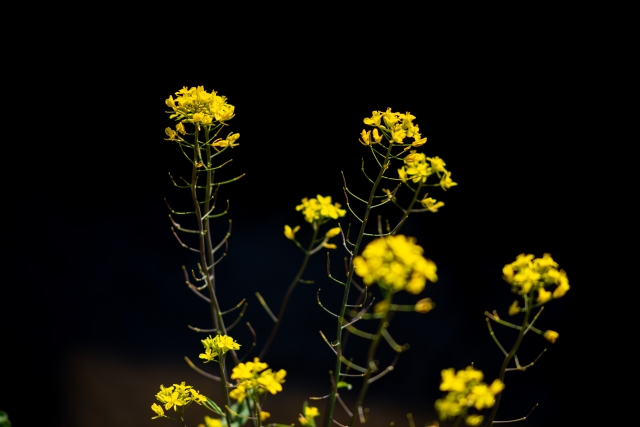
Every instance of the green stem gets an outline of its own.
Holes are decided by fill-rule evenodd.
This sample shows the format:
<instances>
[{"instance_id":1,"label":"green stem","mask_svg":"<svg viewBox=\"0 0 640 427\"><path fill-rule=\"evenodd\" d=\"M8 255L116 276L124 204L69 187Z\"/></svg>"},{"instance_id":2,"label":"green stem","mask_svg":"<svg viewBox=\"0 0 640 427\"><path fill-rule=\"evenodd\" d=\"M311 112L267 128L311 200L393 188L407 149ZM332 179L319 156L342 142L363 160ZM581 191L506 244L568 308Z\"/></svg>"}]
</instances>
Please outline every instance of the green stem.
<instances>
[{"instance_id":1,"label":"green stem","mask_svg":"<svg viewBox=\"0 0 640 427\"><path fill-rule=\"evenodd\" d=\"M225 408L227 415L227 425L230 426L232 421L232 415L229 409L230 407L230 402L227 382L226 379L226 374L225 369L224 358L223 354L218 356L218 361L221 374L221 382L223 386L223 394L225 401Z\"/></svg>"},{"instance_id":2,"label":"green stem","mask_svg":"<svg viewBox=\"0 0 640 427\"><path fill-rule=\"evenodd\" d=\"M313 227L314 228L313 235L308 248L305 252L305 256L299 271L290 285L286 293L278 315L269 337L264 347L260 353L258 358L263 359L276 335L283 318L288 302L296 286L300 280L307 266L310 256L310 252L315 243L319 228L319 224L314 222Z\"/></svg>"},{"instance_id":3,"label":"green stem","mask_svg":"<svg viewBox=\"0 0 640 427\"><path fill-rule=\"evenodd\" d=\"M350 287L354 275L353 261L354 257L358 255L360 247L369 216L375 193L384 173L388 167L392 144L389 144L386 155L377 178L373 186L369 197L356 243L353 250L353 255L350 259L348 276L345 285L340 314L338 318L337 331L336 336L337 344L336 348L337 354L336 363L333 373L336 385L339 381L341 369L342 346L341 348L342 330L347 306ZM331 427L336 398L336 391L332 390L324 424L325 427Z\"/></svg>"},{"instance_id":4,"label":"green stem","mask_svg":"<svg viewBox=\"0 0 640 427\"><path fill-rule=\"evenodd\" d=\"M501 367L499 375L499 380L503 382L508 365L515 355L523 339L525 330L526 330L531 312L531 306L528 295L524 295L524 298L526 306L524 319L515 343L508 355L505 358ZM502 395L501 391L496 397L495 403L487 422L486 427L491 427L495 419Z\"/></svg>"},{"instance_id":5,"label":"green stem","mask_svg":"<svg viewBox=\"0 0 640 427\"><path fill-rule=\"evenodd\" d=\"M377 331L370 346L367 358L366 366L368 371L367 372L363 379L363 384L359 394L354 412L349 423L349 427L353 427L357 415L360 411L365 397L368 390L369 382L372 373L374 372L373 367L375 353L379 344L383 332L388 326L389 317L391 312L390 307L392 298L392 294L389 292L385 297L385 301L387 305L387 310L384 317L381 320Z\"/></svg>"},{"instance_id":6,"label":"green stem","mask_svg":"<svg viewBox=\"0 0 640 427\"><path fill-rule=\"evenodd\" d=\"M417 189L415 190L414 195L411 202L405 212L402 218L398 224L394 229L391 234L397 234L402 226L405 222L409 216L414 205L417 200L419 193L423 185L422 181L420 181L420 182Z\"/></svg>"}]
</instances>

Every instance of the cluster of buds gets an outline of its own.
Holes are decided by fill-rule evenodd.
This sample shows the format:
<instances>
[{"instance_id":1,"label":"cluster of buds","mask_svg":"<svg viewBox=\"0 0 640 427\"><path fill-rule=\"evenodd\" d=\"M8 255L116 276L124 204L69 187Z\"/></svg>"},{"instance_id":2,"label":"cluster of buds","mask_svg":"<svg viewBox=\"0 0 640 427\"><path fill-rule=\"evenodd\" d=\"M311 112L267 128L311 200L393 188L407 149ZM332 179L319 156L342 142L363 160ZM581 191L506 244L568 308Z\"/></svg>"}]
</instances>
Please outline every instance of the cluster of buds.
<instances>
[{"instance_id":1,"label":"cluster of buds","mask_svg":"<svg viewBox=\"0 0 640 427\"><path fill-rule=\"evenodd\" d=\"M439 390L448 392L444 399L440 399L436 401L435 406L441 420L457 417L464 412L466 425L476 426L483 422L483 416L472 414L465 414L471 406L478 410L493 407L495 403L495 396L504 389L504 384L498 379L494 380L490 385L483 383L483 372L470 366L463 370L456 371L452 368L441 371L442 381Z\"/></svg>"},{"instance_id":2,"label":"cluster of buds","mask_svg":"<svg viewBox=\"0 0 640 427\"><path fill-rule=\"evenodd\" d=\"M427 280L437 282L436 265L430 260L426 259L423 255L423 249L415 243L415 239L400 235L382 237L372 241L364 249L361 256L357 256L354 260L355 273L362 278L366 285L377 283L382 287L394 293L403 290L417 295L424 289Z\"/></svg>"}]
</instances>

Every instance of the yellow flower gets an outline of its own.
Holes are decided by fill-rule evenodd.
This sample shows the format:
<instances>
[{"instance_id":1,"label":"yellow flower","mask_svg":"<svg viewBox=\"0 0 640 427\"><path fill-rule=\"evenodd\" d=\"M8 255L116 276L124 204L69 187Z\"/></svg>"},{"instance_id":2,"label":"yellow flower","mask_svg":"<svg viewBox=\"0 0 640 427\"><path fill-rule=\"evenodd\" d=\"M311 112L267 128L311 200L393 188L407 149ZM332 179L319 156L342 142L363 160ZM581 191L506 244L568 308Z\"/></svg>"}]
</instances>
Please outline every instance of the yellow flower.
<instances>
[{"instance_id":1,"label":"yellow flower","mask_svg":"<svg viewBox=\"0 0 640 427\"><path fill-rule=\"evenodd\" d=\"M154 403L155 404L152 404L151 408L157 415L157 416L151 418L153 419L162 418L160 417L165 417L163 408L161 406Z\"/></svg>"},{"instance_id":2,"label":"yellow flower","mask_svg":"<svg viewBox=\"0 0 640 427\"><path fill-rule=\"evenodd\" d=\"M556 331L550 330L546 330L543 335L545 339L546 339L552 343L555 343L559 336L559 335Z\"/></svg>"},{"instance_id":3,"label":"yellow flower","mask_svg":"<svg viewBox=\"0 0 640 427\"><path fill-rule=\"evenodd\" d=\"M300 226L296 226L296 227L292 229L290 226L286 225L285 224L285 228L284 233L287 239L294 240L295 238L295 234L300 228Z\"/></svg>"},{"instance_id":4,"label":"yellow flower","mask_svg":"<svg viewBox=\"0 0 640 427\"><path fill-rule=\"evenodd\" d=\"M223 148L228 146L232 148L233 148L240 145L234 142L240 137L240 133L230 133L227 138L223 140L219 138L212 143L211 145L215 147L223 147Z\"/></svg>"},{"instance_id":5,"label":"yellow flower","mask_svg":"<svg viewBox=\"0 0 640 427\"><path fill-rule=\"evenodd\" d=\"M234 399L238 401L238 403L242 403L243 401L247 396L247 391L245 386L243 385L238 385L236 388L230 391L229 396Z\"/></svg>"},{"instance_id":6,"label":"yellow flower","mask_svg":"<svg viewBox=\"0 0 640 427\"><path fill-rule=\"evenodd\" d=\"M420 134L416 132L413 136L414 137L414 141L412 144L413 147L419 147L425 144L427 140L427 138L421 138L421 136Z\"/></svg>"},{"instance_id":7,"label":"yellow flower","mask_svg":"<svg viewBox=\"0 0 640 427\"><path fill-rule=\"evenodd\" d=\"M322 247L329 249L336 249L337 247L337 245L332 243L323 243Z\"/></svg>"},{"instance_id":8,"label":"yellow flower","mask_svg":"<svg viewBox=\"0 0 640 427\"><path fill-rule=\"evenodd\" d=\"M365 118L364 121L365 124L375 126L380 126L380 123L382 116L380 111L373 111L372 113L372 117L370 118Z\"/></svg>"},{"instance_id":9,"label":"yellow flower","mask_svg":"<svg viewBox=\"0 0 640 427\"><path fill-rule=\"evenodd\" d=\"M465 421L466 425L471 426L477 426L481 424L484 418L482 415L470 415L466 417Z\"/></svg>"},{"instance_id":10,"label":"yellow flower","mask_svg":"<svg viewBox=\"0 0 640 427\"><path fill-rule=\"evenodd\" d=\"M518 300L515 300L511 305L509 308L508 313L511 316L517 315L521 311Z\"/></svg>"},{"instance_id":11,"label":"yellow flower","mask_svg":"<svg viewBox=\"0 0 640 427\"><path fill-rule=\"evenodd\" d=\"M450 171L446 171L443 175L440 182L441 187L445 190L457 185L457 183L453 182L451 179L451 173Z\"/></svg>"},{"instance_id":12,"label":"yellow flower","mask_svg":"<svg viewBox=\"0 0 640 427\"><path fill-rule=\"evenodd\" d=\"M378 129L376 127L373 131L372 135L374 139L375 143L380 143L382 139L383 136L382 135L378 133Z\"/></svg>"},{"instance_id":13,"label":"yellow flower","mask_svg":"<svg viewBox=\"0 0 640 427\"><path fill-rule=\"evenodd\" d=\"M165 132L169 138L167 139L172 140L176 140L177 134L172 128L168 127L165 130Z\"/></svg>"},{"instance_id":14,"label":"yellow flower","mask_svg":"<svg viewBox=\"0 0 640 427\"><path fill-rule=\"evenodd\" d=\"M216 419L205 415L204 420L205 420L205 424L201 424L197 427L223 427L222 423L220 419Z\"/></svg>"},{"instance_id":15,"label":"yellow flower","mask_svg":"<svg viewBox=\"0 0 640 427\"><path fill-rule=\"evenodd\" d=\"M296 206L296 211L302 211L306 221L310 223L317 221L323 223L331 219L336 219L345 215L347 210L341 209L339 203L332 203L330 196L324 197L318 194L316 198L308 199L306 198L302 199L302 204Z\"/></svg>"},{"instance_id":16,"label":"yellow flower","mask_svg":"<svg viewBox=\"0 0 640 427\"><path fill-rule=\"evenodd\" d=\"M260 386L264 388L272 394L276 394L278 392L283 390L281 384L284 383L284 378L286 375L286 371L282 370L274 374L269 370L262 372L260 376L257 380Z\"/></svg>"},{"instance_id":17,"label":"yellow flower","mask_svg":"<svg viewBox=\"0 0 640 427\"><path fill-rule=\"evenodd\" d=\"M426 313L432 310L435 306L435 305L431 300L430 298L425 298L420 300L416 303L414 308L416 312L421 313Z\"/></svg>"},{"instance_id":18,"label":"yellow flower","mask_svg":"<svg viewBox=\"0 0 640 427\"><path fill-rule=\"evenodd\" d=\"M314 418L318 416L319 416L319 411L317 407L315 407L307 406L305 409L305 416L309 418Z\"/></svg>"},{"instance_id":19,"label":"yellow flower","mask_svg":"<svg viewBox=\"0 0 640 427\"><path fill-rule=\"evenodd\" d=\"M437 173L445 173L446 169L445 168L446 164L442 159L437 156L432 158L431 157L425 158L430 162L432 170Z\"/></svg>"},{"instance_id":20,"label":"yellow flower","mask_svg":"<svg viewBox=\"0 0 640 427\"><path fill-rule=\"evenodd\" d=\"M189 391L191 394L193 402L194 400L197 404L201 404L200 405L207 401L207 399L205 395L199 394L199 392L191 388Z\"/></svg>"},{"instance_id":21,"label":"yellow flower","mask_svg":"<svg viewBox=\"0 0 640 427\"><path fill-rule=\"evenodd\" d=\"M361 134L361 138L360 141L363 145L367 146L371 145L370 134L371 136L371 131L368 131L362 130Z\"/></svg>"},{"instance_id":22,"label":"yellow flower","mask_svg":"<svg viewBox=\"0 0 640 427\"><path fill-rule=\"evenodd\" d=\"M374 313L384 313L388 310L389 304L386 300L382 300L384 301L381 301L374 306Z\"/></svg>"},{"instance_id":23,"label":"yellow flower","mask_svg":"<svg viewBox=\"0 0 640 427\"><path fill-rule=\"evenodd\" d=\"M327 238L331 238L336 236L341 233L341 231L340 227L335 227L331 229L325 234L326 239Z\"/></svg>"},{"instance_id":24,"label":"yellow flower","mask_svg":"<svg viewBox=\"0 0 640 427\"><path fill-rule=\"evenodd\" d=\"M393 292L404 290L416 294L423 290L427 280L437 282L436 267L433 262L423 257L423 249L415 243L415 239L400 235L395 236L388 236L374 240L367 245L360 256L354 259L355 274L363 278L365 285L370 285L376 281L379 285Z\"/></svg>"},{"instance_id":25,"label":"yellow flower","mask_svg":"<svg viewBox=\"0 0 640 427\"><path fill-rule=\"evenodd\" d=\"M185 135L186 133L183 123L182 124L181 122L176 125L176 129L180 134Z\"/></svg>"},{"instance_id":26,"label":"yellow flower","mask_svg":"<svg viewBox=\"0 0 640 427\"><path fill-rule=\"evenodd\" d=\"M268 412L264 411L260 411L260 420L263 421L264 421L272 415Z\"/></svg>"},{"instance_id":27,"label":"yellow flower","mask_svg":"<svg viewBox=\"0 0 640 427\"><path fill-rule=\"evenodd\" d=\"M422 200L421 199L421 204L427 209L432 212L437 212L440 207L444 206L444 204L442 201L438 202L435 199L431 198L426 198Z\"/></svg>"},{"instance_id":28,"label":"yellow flower","mask_svg":"<svg viewBox=\"0 0 640 427\"><path fill-rule=\"evenodd\" d=\"M551 292L546 290L542 287L538 289L538 295L537 302L542 303L547 302L551 297Z\"/></svg>"},{"instance_id":29,"label":"yellow flower","mask_svg":"<svg viewBox=\"0 0 640 427\"><path fill-rule=\"evenodd\" d=\"M223 355L230 350L239 350L240 346L234 339L226 335L217 335L213 338L210 336L204 340L201 341L205 348L205 353L200 354L199 357L205 360L205 363L212 361L219 355Z\"/></svg>"}]
</instances>

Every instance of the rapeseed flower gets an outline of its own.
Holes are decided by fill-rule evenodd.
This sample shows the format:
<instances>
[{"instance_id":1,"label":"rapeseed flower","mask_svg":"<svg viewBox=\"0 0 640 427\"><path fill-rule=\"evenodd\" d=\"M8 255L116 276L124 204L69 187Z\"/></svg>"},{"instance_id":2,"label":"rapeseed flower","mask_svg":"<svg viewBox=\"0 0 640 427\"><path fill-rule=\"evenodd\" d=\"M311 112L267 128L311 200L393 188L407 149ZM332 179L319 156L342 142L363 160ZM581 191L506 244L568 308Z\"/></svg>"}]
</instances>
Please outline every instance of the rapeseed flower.
<instances>
[{"instance_id":1,"label":"rapeseed flower","mask_svg":"<svg viewBox=\"0 0 640 427\"><path fill-rule=\"evenodd\" d=\"M282 385L285 381L286 371L282 369L276 372L268 368L268 364L262 362L256 357L253 362L240 363L232 369L231 379L237 380L237 386L229 393L230 397L236 400L240 403L251 394L255 398L260 394L268 393L275 394L283 390Z\"/></svg>"},{"instance_id":2,"label":"rapeseed flower","mask_svg":"<svg viewBox=\"0 0 640 427\"><path fill-rule=\"evenodd\" d=\"M412 149L409 154L403 158L404 166L398 170L398 174L401 181L406 182L410 180L414 183L422 182L424 184L431 175L437 176L440 180L439 185L445 190L457 185L451 178L451 172L445 169L446 164L440 157L426 157L424 153L418 153Z\"/></svg>"},{"instance_id":3,"label":"rapeseed flower","mask_svg":"<svg viewBox=\"0 0 640 427\"><path fill-rule=\"evenodd\" d=\"M180 384L174 384L170 387L165 387L160 384L160 390L156 395L156 399L163 404L165 410L170 410L172 407L176 412L178 407L185 406L192 402L194 402L200 405L206 402L207 398L195 390L183 382ZM150 408L158 415L152 418L153 419L165 417L163 408L160 405L154 404Z\"/></svg>"},{"instance_id":4,"label":"rapeseed flower","mask_svg":"<svg viewBox=\"0 0 640 427\"><path fill-rule=\"evenodd\" d=\"M346 210L339 208L342 206L338 203L332 203L331 195L324 197L318 194L316 198L310 198L312 199L304 198L302 200L302 204L296 206L296 211L302 211L306 221L310 223L316 222L323 223L331 219L337 219L344 216L346 214Z\"/></svg>"},{"instance_id":5,"label":"rapeseed flower","mask_svg":"<svg viewBox=\"0 0 640 427\"><path fill-rule=\"evenodd\" d=\"M170 118L175 119L181 122L189 122L198 125L211 125L215 122L224 122L234 117L235 107L227 102L226 97L218 95L215 91L208 92L201 86L186 89L186 87L175 93L176 99L171 96L164 103L172 110ZM181 129L176 129L181 133Z\"/></svg>"},{"instance_id":6,"label":"rapeseed flower","mask_svg":"<svg viewBox=\"0 0 640 427\"><path fill-rule=\"evenodd\" d=\"M395 293L402 290L415 294L420 293L425 287L427 280L437 282L436 264L422 256L423 249L415 243L415 239L400 235L383 237L370 242L363 251L361 256L357 256L354 260L355 273L362 278L366 285L376 284Z\"/></svg>"},{"instance_id":7,"label":"rapeseed flower","mask_svg":"<svg viewBox=\"0 0 640 427\"><path fill-rule=\"evenodd\" d=\"M445 420L449 418L453 418L467 411L471 406L478 410L492 407L495 403L495 396L504 389L504 384L498 379L494 380L490 386L483 382L484 374L480 371L469 365L465 370L460 370L456 372L453 368L446 369L441 372L442 380L439 390L448 392L444 399L438 399L435 404L441 420ZM482 422L482 416L470 414L465 417L465 422L469 425L477 425Z\"/></svg>"},{"instance_id":8,"label":"rapeseed flower","mask_svg":"<svg viewBox=\"0 0 640 427\"><path fill-rule=\"evenodd\" d=\"M234 339L226 335L217 335L212 338L211 336L201 341L205 348L205 353L200 354L199 357L207 362L214 361L216 356L223 355L230 350L239 350L240 346Z\"/></svg>"},{"instance_id":9,"label":"rapeseed flower","mask_svg":"<svg viewBox=\"0 0 640 427\"><path fill-rule=\"evenodd\" d=\"M221 420L207 416L204 417L205 423L206 424L199 424L198 427L221 427L223 426Z\"/></svg>"},{"instance_id":10,"label":"rapeseed flower","mask_svg":"<svg viewBox=\"0 0 640 427\"><path fill-rule=\"evenodd\" d=\"M503 276L504 280L511 284L514 291L520 294L529 294L531 291L537 293L537 303L545 303L550 300L559 298L565 295L570 288L567 276L565 270L558 270L558 265L549 254L544 254L542 258L536 258L531 254L519 254L515 261L504 266L503 271ZM545 288L555 285L553 292ZM515 311L515 307L510 312Z\"/></svg>"}]
</instances>

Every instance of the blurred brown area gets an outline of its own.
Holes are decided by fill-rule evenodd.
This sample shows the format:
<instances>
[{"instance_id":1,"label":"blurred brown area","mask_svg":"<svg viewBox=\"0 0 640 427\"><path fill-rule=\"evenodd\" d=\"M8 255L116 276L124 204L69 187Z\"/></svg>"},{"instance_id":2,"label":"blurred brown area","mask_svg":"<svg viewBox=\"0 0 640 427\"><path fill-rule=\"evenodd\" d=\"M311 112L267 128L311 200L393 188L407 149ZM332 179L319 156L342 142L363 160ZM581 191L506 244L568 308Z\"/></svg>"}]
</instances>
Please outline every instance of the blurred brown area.
<instances>
[{"instance_id":1,"label":"blurred brown area","mask_svg":"<svg viewBox=\"0 0 640 427\"><path fill-rule=\"evenodd\" d=\"M96 349L84 348L75 351L68 359L66 393L66 419L62 425L69 427L89 426L94 427L162 426L176 424L167 420L152 420L153 413L150 408L161 383L166 386L183 381L199 390L218 403L222 402L220 389L216 383L194 371L182 360L141 360L123 354L106 353ZM267 398L265 410L271 413L269 421L286 424L296 423L303 401L318 392L307 387L299 381L289 380L284 386L283 392ZM397 425L408 425L405 414L411 410L399 403L390 399L367 401L370 417L368 426L388 426L392 421ZM204 415L214 415L203 408L192 405L185 414L188 426L196 426L202 422ZM433 414L422 408L413 415L423 424L433 419ZM310 401L310 405L319 407L324 415L325 401ZM338 419L346 423L348 419L342 410L338 409Z\"/></svg>"},{"instance_id":2,"label":"blurred brown area","mask_svg":"<svg viewBox=\"0 0 640 427\"><path fill-rule=\"evenodd\" d=\"M217 384L195 372L183 360L152 360L143 360L129 355L103 351L93 348L79 348L68 359L65 393L67 397L63 427L130 427L177 425L170 420L152 420L153 413L150 408L160 384L168 385L185 381L218 403L222 402L220 389ZM432 402L425 402L424 406L417 408L396 400L394 390L390 389L386 391L387 398L380 398L378 394L367 400L368 416L367 426L409 426L406 413L412 413L417 426L426 426L436 419ZM290 379L284 386L283 392L275 396L268 396L265 408L271 415L270 422L286 424L296 423L303 401L317 394L319 390L314 390L299 380ZM203 421L204 415L214 415L201 407L194 405L186 413L187 426L194 427ZM320 401L309 401L310 405L320 407L321 417L325 412L326 400ZM337 407L337 419L346 424L348 418L343 410ZM348 405L353 408L352 396L345 396ZM526 426L535 427L539 424L529 421Z\"/></svg>"}]
</instances>

